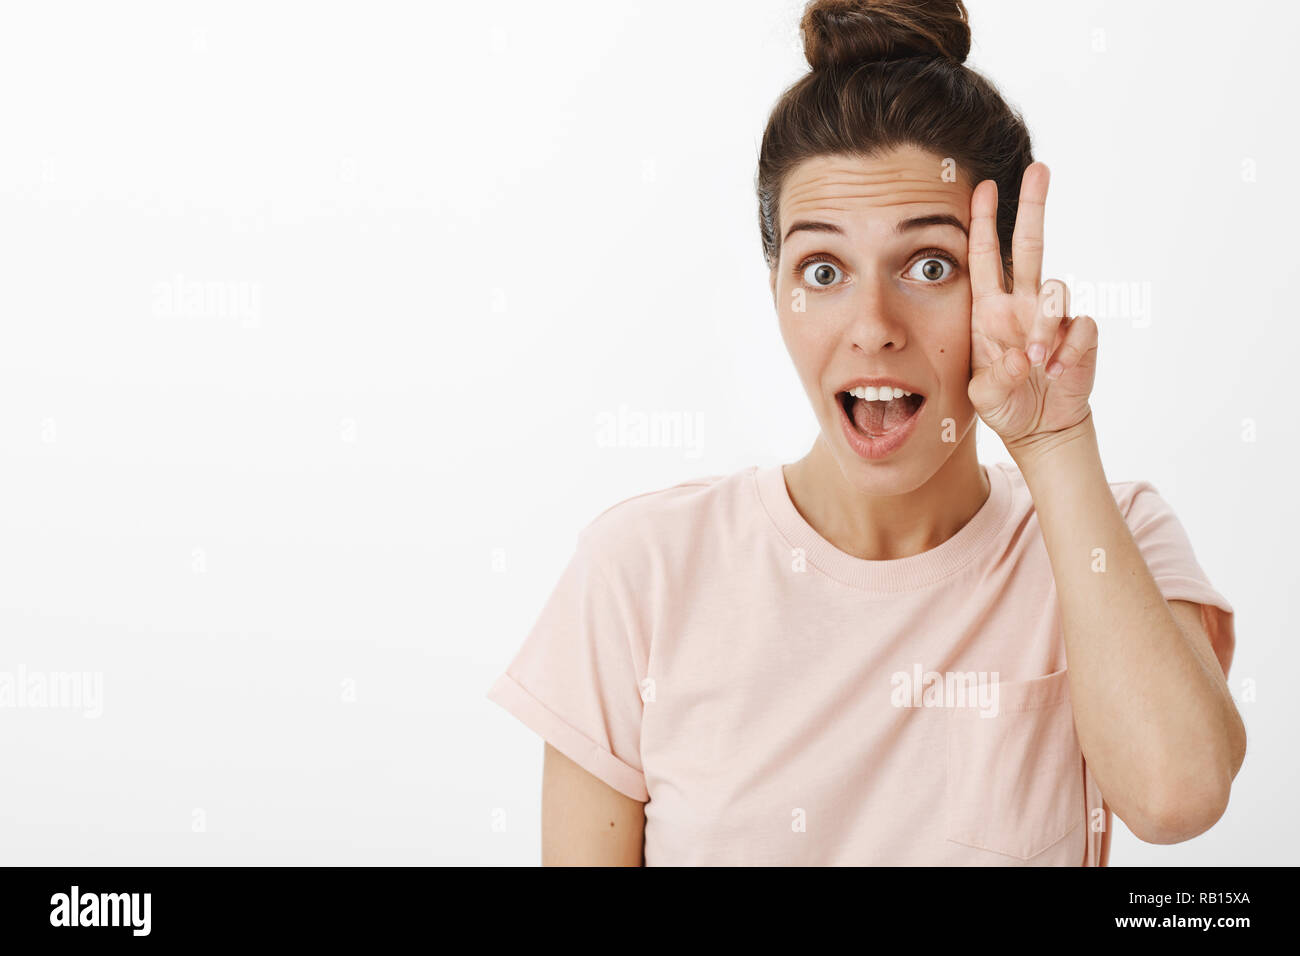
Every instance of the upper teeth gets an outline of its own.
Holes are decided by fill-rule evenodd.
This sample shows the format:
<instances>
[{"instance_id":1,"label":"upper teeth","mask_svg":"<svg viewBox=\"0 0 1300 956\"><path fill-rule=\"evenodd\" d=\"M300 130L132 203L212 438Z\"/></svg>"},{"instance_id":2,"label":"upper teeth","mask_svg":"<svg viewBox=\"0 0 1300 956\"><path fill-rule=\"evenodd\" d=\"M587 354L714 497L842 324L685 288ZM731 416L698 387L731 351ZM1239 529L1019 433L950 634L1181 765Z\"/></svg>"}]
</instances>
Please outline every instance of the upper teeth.
<instances>
[{"instance_id":1,"label":"upper teeth","mask_svg":"<svg viewBox=\"0 0 1300 956\"><path fill-rule=\"evenodd\" d=\"M913 394L898 387L883 386L878 388L871 386L862 386L849 390L849 394L857 398L869 401L888 401Z\"/></svg>"}]
</instances>

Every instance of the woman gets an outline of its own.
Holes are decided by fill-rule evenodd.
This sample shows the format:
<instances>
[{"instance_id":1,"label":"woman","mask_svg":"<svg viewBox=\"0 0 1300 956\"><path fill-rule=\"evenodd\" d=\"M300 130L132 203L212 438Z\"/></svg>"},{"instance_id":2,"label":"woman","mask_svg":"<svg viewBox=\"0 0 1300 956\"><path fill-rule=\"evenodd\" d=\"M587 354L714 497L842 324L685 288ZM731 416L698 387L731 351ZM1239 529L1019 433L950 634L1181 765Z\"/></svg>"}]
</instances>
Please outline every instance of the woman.
<instances>
[{"instance_id":1,"label":"woman","mask_svg":"<svg viewBox=\"0 0 1300 956\"><path fill-rule=\"evenodd\" d=\"M757 178L761 234L783 338L821 426L816 443L800 461L682 483L613 505L581 532L577 551L527 641L488 695L545 738L543 863L598 864L767 864L1106 865L1112 810L1145 842L1174 843L1199 835L1222 815L1245 749L1245 731L1225 682L1233 647L1232 606L1207 582L1178 519L1149 482L1107 483L1089 408L1098 343L1093 319L1069 316L1067 289L1040 276L1048 168L1033 161L1028 130L989 82L963 65L971 37L960 0L845 2L811 2L801 24L811 72L782 95L764 131ZM975 454L976 414L1001 438L1014 462L983 467Z\"/></svg>"}]
</instances>

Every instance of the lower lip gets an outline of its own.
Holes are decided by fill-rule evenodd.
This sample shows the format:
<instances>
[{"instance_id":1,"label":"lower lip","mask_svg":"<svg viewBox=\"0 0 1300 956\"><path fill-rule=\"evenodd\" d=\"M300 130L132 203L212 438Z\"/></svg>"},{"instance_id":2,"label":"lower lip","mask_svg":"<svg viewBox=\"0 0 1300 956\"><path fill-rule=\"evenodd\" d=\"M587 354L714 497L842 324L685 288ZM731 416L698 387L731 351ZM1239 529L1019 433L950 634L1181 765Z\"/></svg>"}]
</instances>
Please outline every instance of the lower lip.
<instances>
[{"instance_id":1,"label":"lower lip","mask_svg":"<svg viewBox=\"0 0 1300 956\"><path fill-rule=\"evenodd\" d=\"M856 430L837 394L835 404L839 409L844 433L849 444L856 454L865 459L878 459L886 457L902 446L914 431L925 406L924 401L911 417L890 431L879 437L869 437Z\"/></svg>"}]
</instances>

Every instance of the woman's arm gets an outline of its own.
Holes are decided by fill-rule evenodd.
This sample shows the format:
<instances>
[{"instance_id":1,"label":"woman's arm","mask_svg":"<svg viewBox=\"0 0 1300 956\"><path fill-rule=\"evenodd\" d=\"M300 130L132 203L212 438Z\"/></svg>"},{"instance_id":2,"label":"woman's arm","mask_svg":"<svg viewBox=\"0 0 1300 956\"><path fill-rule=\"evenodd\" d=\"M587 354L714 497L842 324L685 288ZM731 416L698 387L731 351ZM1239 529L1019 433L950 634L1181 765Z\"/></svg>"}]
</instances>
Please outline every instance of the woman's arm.
<instances>
[{"instance_id":1,"label":"woman's arm","mask_svg":"<svg viewBox=\"0 0 1300 956\"><path fill-rule=\"evenodd\" d=\"M1116 503L1103 471L1091 414L1078 426L1012 453L1031 492L1050 558L1061 606L1075 724L1081 749L1108 804L1139 838L1151 843L1177 843L1203 833L1222 816L1246 747L1245 729L1194 604L1178 601L1176 610L1163 598Z\"/></svg>"},{"instance_id":2,"label":"woman's arm","mask_svg":"<svg viewBox=\"0 0 1300 956\"><path fill-rule=\"evenodd\" d=\"M644 804L621 793L581 767L547 743L544 756L542 815L542 866L643 866Z\"/></svg>"},{"instance_id":3,"label":"woman's arm","mask_svg":"<svg viewBox=\"0 0 1300 956\"><path fill-rule=\"evenodd\" d=\"M1081 749L1109 807L1145 842L1170 843L1188 840L1212 826L1226 809L1230 788L1245 753L1245 729L1200 623L1189 618L1181 624L1160 592L1105 479L1088 400L1096 377L1097 323L1089 316L1069 317L1068 288L1057 280L1041 281L1045 206L1050 176L1045 164L1035 161L1023 174L1012 241L1012 279L1008 293L997 230L997 183L986 179L973 189L968 254L972 295L972 378L967 392L983 421L1001 437L1027 482L1038 515L1060 599L1075 725Z\"/></svg>"}]
</instances>

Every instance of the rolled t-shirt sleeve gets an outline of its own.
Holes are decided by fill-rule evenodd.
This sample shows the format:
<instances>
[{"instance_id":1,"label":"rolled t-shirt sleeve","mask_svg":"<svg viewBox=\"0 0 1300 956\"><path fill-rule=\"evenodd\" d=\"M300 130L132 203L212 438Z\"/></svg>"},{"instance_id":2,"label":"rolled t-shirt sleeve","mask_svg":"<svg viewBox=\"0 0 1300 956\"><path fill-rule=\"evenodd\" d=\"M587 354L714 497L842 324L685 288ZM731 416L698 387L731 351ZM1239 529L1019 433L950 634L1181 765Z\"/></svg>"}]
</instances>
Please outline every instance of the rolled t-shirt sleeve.
<instances>
[{"instance_id":1,"label":"rolled t-shirt sleeve","mask_svg":"<svg viewBox=\"0 0 1300 956\"><path fill-rule=\"evenodd\" d=\"M579 534L577 547L529 634L505 671L497 677L486 695L542 737L556 749L619 792L644 803L649 798L639 753L643 703L639 681L647 663L639 657L630 590L613 586L616 579L590 525Z\"/></svg>"},{"instance_id":2,"label":"rolled t-shirt sleeve","mask_svg":"<svg viewBox=\"0 0 1300 956\"><path fill-rule=\"evenodd\" d=\"M1200 604L1204 626L1226 677L1235 645L1234 608L1212 584L1198 562L1186 531L1170 505L1148 481L1133 482L1126 496L1129 500L1124 511L1125 519L1163 597L1167 600L1183 600Z\"/></svg>"}]
</instances>

